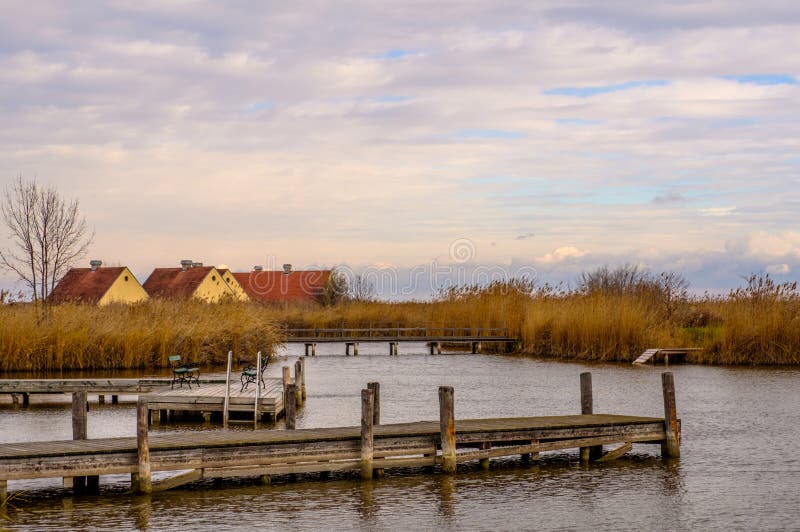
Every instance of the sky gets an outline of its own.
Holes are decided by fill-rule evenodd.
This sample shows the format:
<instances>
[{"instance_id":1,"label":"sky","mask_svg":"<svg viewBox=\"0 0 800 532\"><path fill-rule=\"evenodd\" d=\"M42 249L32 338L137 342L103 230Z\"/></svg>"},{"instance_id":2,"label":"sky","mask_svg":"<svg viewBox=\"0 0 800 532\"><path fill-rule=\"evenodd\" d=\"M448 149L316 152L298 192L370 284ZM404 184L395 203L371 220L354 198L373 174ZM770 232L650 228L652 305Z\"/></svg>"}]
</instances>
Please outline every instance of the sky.
<instances>
[{"instance_id":1,"label":"sky","mask_svg":"<svg viewBox=\"0 0 800 532\"><path fill-rule=\"evenodd\" d=\"M492 275L527 275L541 282L572 282L582 270L628 263L655 272L669 270L684 273L695 291L723 291L741 284L748 273L768 273L779 281L795 280L800 272L800 53L800 4L793 1L677 1L653 3L609 0L389 2L142 1L66 2L0 0L0 185L7 187L18 176L54 186L67 198L77 198L95 237L88 256L112 265L128 265L142 282L154 266L177 266L183 257L245 271L254 265L364 269L391 281L378 287L386 297L426 297L439 283L432 270L466 283ZM13 276L0 272L0 287L14 286Z\"/></svg>"}]
</instances>

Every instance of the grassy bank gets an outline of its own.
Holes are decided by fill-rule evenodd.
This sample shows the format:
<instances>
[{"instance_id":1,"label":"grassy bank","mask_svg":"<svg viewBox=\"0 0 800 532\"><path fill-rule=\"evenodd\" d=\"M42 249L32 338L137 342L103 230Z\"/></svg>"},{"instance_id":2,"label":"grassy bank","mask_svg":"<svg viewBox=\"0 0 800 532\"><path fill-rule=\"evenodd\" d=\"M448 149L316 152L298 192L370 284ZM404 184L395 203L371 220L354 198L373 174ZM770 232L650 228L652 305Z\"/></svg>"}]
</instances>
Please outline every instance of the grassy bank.
<instances>
[{"instance_id":1,"label":"grassy bank","mask_svg":"<svg viewBox=\"0 0 800 532\"><path fill-rule=\"evenodd\" d=\"M61 305L53 307L43 320L40 310L31 305L0 305L0 371L44 371L68 369L110 369L163 367L167 365L167 356L177 354L186 360L209 364L223 364L228 350L252 354L260 350L270 350L278 340L276 328L272 326L272 311L266 308L240 304L209 305L197 302L157 302L142 305L97 307L78 305Z\"/></svg>"},{"instance_id":2,"label":"grassy bank","mask_svg":"<svg viewBox=\"0 0 800 532\"><path fill-rule=\"evenodd\" d=\"M524 282L496 283L488 287L462 287L444 292L429 302L346 302L330 307L300 307L274 308L251 303L227 303L212 305L194 302L154 302L133 306L96 307L65 305L54 307L45 321L31 305L0 305L0 371L31 370L152 368L166 366L166 356L173 354L205 364L221 364L228 349L243 357L273 347L280 338L275 323L300 328L368 327L440 325L479 328L508 327L509 333L521 340L521 350L531 355L569 359L628 362L650 347L699 347L704 350L690 355L688 361L709 364L765 365L800 365L800 295L795 284L775 284L768 278L751 277L746 286L723 297L690 297L653 280L623 286L581 287L571 290L534 287Z\"/></svg>"}]
</instances>

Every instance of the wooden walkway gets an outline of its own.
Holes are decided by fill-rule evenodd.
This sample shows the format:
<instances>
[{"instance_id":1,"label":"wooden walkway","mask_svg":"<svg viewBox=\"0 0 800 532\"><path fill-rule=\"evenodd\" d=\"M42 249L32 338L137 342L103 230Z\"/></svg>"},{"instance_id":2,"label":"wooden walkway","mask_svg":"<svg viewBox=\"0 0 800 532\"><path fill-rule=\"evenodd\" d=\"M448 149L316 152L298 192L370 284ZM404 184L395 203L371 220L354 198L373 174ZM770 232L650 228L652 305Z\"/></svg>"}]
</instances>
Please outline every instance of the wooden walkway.
<instances>
[{"instance_id":1,"label":"wooden walkway","mask_svg":"<svg viewBox=\"0 0 800 532\"><path fill-rule=\"evenodd\" d=\"M633 361L633 364L640 365L650 362L654 364L660 361L667 365L671 362L683 362L687 354L694 351L701 351L701 348L651 348L643 352L637 359Z\"/></svg>"},{"instance_id":2,"label":"wooden walkway","mask_svg":"<svg viewBox=\"0 0 800 532\"><path fill-rule=\"evenodd\" d=\"M582 461L599 461L615 459L630 450L633 444L660 444L663 457L679 457L680 427L676 412L672 373L662 374L665 418L592 413L591 375L585 372L581 377L581 415L454 420L453 387L439 387L440 420L380 425L379 383L372 383L361 392L362 413L360 426L290 430L220 431L185 434L148 434L147 418L150 407L142 396L137 406L137 437L0 444L0 503L7 495L7 481L15 480L62 477L72 485L96 491L100 475L130 473L133 491L148 492L173 488L198 479L249 476L259 476L267 484L271 475L358 470L362 478L370 478L392 468L440 466L443 473L454 474L459 463L477 460L487 469L491 458L520 456L525 460L535 459L542 452L579 448ZM183 471L171 477L153 482L150 473L159 471ZM604 454L602 445L617 446Z\"/></svg>"},{"instance_id":3,"label":"wooden walkway","mask_svg":"<svg viewBox=\"0 0 800 532\"><path fill-rule=\"evenodd\" d=\"M151 411L165 411L198 412L204 414L223 412L227 385L223 382L198 386L167 389L143 396ZM259 394L259 415L270 415L273 419L283 412L284 406L283 401L284 393L282 379L266 378ZM245 390L241 392L241 383L233 380L230 385L229 412L254 412L256 395L256 387L255 383L250 384Z\"/></svg>"}]
</instances>

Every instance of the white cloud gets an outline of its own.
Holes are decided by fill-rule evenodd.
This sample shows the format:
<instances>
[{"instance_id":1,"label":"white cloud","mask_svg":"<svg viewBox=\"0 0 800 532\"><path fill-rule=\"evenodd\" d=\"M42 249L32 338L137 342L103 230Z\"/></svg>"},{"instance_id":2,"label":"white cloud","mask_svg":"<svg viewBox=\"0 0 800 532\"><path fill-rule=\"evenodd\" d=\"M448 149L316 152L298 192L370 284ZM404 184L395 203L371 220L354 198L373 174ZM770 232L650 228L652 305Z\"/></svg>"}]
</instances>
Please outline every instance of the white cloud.
<instances>
[{"instance_id":1,"label":"white cloud","mask_svg":"<svg viewBox=\"0 0 800 532\"><path fill-rule=\"evenodd\" d=\"M563 246L556 248L552 253L547 253L537 259L538 262L546 264L551 264L560 263L568 259L577 258L581 258L589 254L591 251L581 250L573 246Z\"/></svg>"},{"instance_id":2,"label":"white cloud","mask_svg":"<svg viewBox=\"0 0 800 532\"><path fill-rule=\"evenodd\" d=\"M766 273L773 275L785 275L791 273L791 270L788 264L782 263L784 264L776 264L768 265L765 269Z\"/></svg>"}]
</instances>

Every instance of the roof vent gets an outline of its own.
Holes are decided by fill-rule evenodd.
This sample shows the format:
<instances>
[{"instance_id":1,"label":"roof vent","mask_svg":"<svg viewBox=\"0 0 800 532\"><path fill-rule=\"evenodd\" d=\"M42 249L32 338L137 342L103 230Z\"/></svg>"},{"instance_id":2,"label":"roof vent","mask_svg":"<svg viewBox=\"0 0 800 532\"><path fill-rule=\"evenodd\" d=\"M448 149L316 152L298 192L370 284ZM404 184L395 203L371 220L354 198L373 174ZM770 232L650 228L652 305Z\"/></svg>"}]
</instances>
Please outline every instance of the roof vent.
<instances>
[{"instance_id":1,"label":"roof vent","mask_svg":"<svg viewBox=\"0 0 800 532\"><path fill-rule=\"evenodd\" d=\"M201 262L192 262L191 267L194 268L198 268L203 267L203 263Z\"/></svg>"},{"instance_id":2,"label":"roof vent","mask_svg":"<svg viewBox=\"0 0 800 532\"><path fill-rule=\"evenodd\" d=\"M253 271L257 271L258 272L263 271L263 266L261 265L257 265L253 266Z\"/></svg>"},{"instance_id":3,"label":"roof vent","mask_svg":"<svg viewBox=\"0 0 800 532\"><path fill-rule=\"evenodd\" d=\"M290 264L283 264L283 273L286 274L290 274L292 271L292 265Z\"/></svg>"},{"instance_id":4,"label":"roof vent","mask_svg":"<svg viewBox=\"0 0 800 532\"><path fill-rule=\"evenodd\" d=\"M181 268L184 272L193 266L193 261L189 259L180 260Z\"/></svg>"},{"instance_id":5,"label":"roof vent","mask_svg":"<svg viewBox=\"0 0 800 532\"><path fill-rule=\"evenodd\" d=\"M96 270L103 265L101 260L92 260L91 259L90 264L91 271L95 271Z\"/></svg>"}]
</instances>

